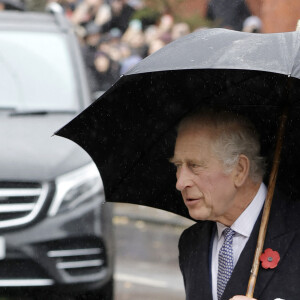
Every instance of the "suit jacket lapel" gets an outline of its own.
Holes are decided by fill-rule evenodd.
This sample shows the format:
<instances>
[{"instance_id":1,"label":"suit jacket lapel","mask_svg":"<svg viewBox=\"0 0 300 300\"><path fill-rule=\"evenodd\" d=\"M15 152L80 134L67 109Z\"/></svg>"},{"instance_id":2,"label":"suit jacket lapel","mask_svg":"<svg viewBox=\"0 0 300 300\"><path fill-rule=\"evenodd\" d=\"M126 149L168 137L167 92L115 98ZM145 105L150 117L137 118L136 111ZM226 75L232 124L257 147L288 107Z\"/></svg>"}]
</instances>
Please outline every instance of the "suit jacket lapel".
<instances>
[{"instance_id":1,"label":"suit jacket lapel","mask_svg":"<svg viewBox=\"0 0 300 300\"><path fill-rule=\"evenodd\" d=\"M214 222L201 222L194 225L185 231L181 237L179 243L179 257L180 267L184 277L186 293L186 299L197 300L195 299L212 300L212 296L210 283L209 254L210 243Z\"/></svg>"},{"instance_id":2,"label":"suit jacket lapel","mask_svg":"<svg viewBox=\"0 0 300 300\"><path fill-rule=\"evenodd\" d=\"M270 214L270 218L265 241L264 247L263 249L271 248L279 253L282 260L292 241L295 235L293 231L288 233L286 224L287 222L287 217L286 213L287 209L286 203L286 199L277 192L274 197ZM256 222L250 237L243 251L242 252L230 279L223 294L222 299L228 299L235 295L245 295L247 290L248 282L255 252L262 214L262 212ZM254 293L254 298L258 299L277 270L280 266L280 261L276 269L268 269L266 270L260 267Z\"/></svg>"},{"instance_id":3,"label":"suit jacket lapel","mask_svg":"<svg viewBox=\"0 0 300 300\"><path fill-rule=\"evenodd\" d=\"M211 284L210 259L211 242L213 229L215 225L213 222L207 222L203 228L202 227L201 240L201 246L198 253L198 257L200 264L200 266L202 266L198 285L201 286L201 292L197 297L192 299L203 299L212 300Z\"/></svg>"},{"instance_id":4,"label":"suit jacket lapel","mask_svg":"<svg viewBox=\"0 0 300 300\"><path fill-rule=\"evenodd\" d=\"M264 290L274 275L280 268L280 264L283 260L286 253L296 233L292 230L289 230L289 226L287 225L288 219L287 204L287 200L285 197L281 196L276 193L274 197L272 206L270 214L270 218L266 236L265 244L263 249L271 248L273 250L278 252L280 256L280 260L277 267L273 269L265 269L260 267L257 280L254 296L259 299Z\"/></svg>"}]
</instances>

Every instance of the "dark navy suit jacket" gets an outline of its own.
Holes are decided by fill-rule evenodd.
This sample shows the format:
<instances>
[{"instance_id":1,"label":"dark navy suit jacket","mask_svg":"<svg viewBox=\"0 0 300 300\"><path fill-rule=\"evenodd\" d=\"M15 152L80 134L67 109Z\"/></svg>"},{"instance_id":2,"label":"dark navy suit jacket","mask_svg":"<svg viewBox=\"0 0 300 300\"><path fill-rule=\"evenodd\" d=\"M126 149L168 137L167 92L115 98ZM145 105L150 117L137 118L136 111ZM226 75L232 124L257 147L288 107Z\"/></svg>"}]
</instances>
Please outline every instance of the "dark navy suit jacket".
<instances>
[{"instance_id":1,"label":"dark navy suit jacket","mask_svg":"<svg viewBox=\"0 0 300 300\"><path fill-rule=\"evenodd\" d=\"M300 202L295 202L287 200L276 191L273 201L264 247L264 249L270 248L279 252L281 259L275 269L266 269L260 268L253 297L260 300L273 300L277 298L281 298L287 300L300 300ZM215 224L214 222L206 221L197 223L185 230L182 234L179 241L179 264L183 276L185 287L187 300L212 300L210 263L211 241ZM260 214L249 239L235 267L222 297L223 300L227 300L236 295L245 295L247 288L258 236L261 214Z\"/></svg>"}]
</instances>

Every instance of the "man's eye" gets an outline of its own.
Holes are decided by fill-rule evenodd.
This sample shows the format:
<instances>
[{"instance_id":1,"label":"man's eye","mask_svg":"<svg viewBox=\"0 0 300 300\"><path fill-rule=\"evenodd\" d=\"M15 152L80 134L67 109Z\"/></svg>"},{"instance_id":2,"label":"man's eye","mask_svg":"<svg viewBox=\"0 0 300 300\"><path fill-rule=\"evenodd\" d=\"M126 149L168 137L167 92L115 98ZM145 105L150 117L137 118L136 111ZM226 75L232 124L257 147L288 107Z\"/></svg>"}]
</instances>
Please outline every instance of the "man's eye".
<instances>
[{"instance_id":1,"label":"man's eye","mask_svg":"<svg viewBox=\"0 0 300 300\"><path fill-rule=\"evenodd\" d=\"M196 164L191 164L190 167L195 168L200 167Z\"/></svg>"}]
</instances>

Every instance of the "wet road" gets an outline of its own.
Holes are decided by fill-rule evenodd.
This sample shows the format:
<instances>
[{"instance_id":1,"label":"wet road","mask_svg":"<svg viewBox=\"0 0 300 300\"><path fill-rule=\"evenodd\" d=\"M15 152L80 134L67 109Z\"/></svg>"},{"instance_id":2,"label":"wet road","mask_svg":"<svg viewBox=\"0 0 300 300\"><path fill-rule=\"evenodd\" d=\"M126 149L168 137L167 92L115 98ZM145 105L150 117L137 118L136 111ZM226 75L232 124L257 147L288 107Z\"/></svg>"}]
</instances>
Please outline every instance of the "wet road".
<instances>
[{"instance_id":1,"label":"wet road","mask_svg":"<svg viewBox=\"0 0 300 300\"><path fill-rule=\"evenodd\" d=\"M116 240L116 270L115 277L116 281L115 300L145 300L150 299L163 300L167 299L178 300L184 300L184 290L182 278L178 265L178 250L177 246L179 237L184 228L182 226L178 226L163 224L157 224L146 222L139 220L131 220L125 217L114 217L115 232Z\"/></svg>"}]
</instances>

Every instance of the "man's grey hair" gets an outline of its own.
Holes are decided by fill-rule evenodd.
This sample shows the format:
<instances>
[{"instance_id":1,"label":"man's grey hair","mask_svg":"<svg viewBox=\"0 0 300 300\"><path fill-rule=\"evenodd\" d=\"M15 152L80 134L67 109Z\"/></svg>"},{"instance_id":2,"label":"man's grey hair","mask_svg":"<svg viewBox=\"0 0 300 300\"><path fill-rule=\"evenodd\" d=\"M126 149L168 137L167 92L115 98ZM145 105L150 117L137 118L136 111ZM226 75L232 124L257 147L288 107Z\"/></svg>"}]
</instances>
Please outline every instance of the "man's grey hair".
<instances>
[{"instance_id":1,"label":"man's grey hair","mask_svg":"<svg viewBox=\"0 0 300 300\"><path fill-rule=\"evenodd\" d=\"M182 120L179 125L178 130L191 125L195 126L195 131L198 128L207 127L214 130L215 134L212 147L215 155L223 164L225 173L230 173L238 161L240 155L243 154L249 159L250 164L249 177L255 182L260 182L263 178L265 171L265 159L260 154L260 145L259 136L253 124L246 118L233 113L224 111L220 112L209 110L200 110L189 115Z\"/></svg>"}]
</instances>

